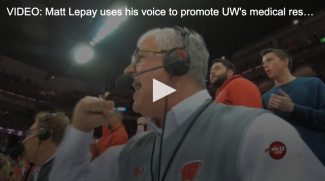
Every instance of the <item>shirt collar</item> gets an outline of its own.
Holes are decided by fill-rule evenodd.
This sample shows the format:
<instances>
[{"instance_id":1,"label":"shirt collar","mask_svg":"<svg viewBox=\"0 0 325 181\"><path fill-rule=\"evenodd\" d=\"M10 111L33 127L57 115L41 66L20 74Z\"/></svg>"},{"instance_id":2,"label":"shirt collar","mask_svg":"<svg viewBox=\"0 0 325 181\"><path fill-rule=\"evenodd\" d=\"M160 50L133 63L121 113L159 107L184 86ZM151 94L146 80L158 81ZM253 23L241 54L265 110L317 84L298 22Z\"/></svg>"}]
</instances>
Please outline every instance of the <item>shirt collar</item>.
<instances>
[{"instance_id":1,"label":"shirt collar","mask_svg":"<svg viewBox=\"0 0 325 181\"><path fill-rule=\"evenodd\" d=\"M123 124L114 129L110 130L111 132L115 132L116 130L124 128L124 125Z\"/></svg>"},{"instance_id":2,"label":"shirt collar","mask_svg":"<svg viewBox=\"0 0 325 181\"><path fill-rule=\"evenodd\" d=\"M183 123L190 117L192 113L196 111L205 101L210 100L212 99L207 90L205 89L204 89L189 97L178 104L176 106L172 107L171 111L168 112L166 116L166 123L165 127L164 138L168 137L170 135ZM155 120L150 119L147 123L150 129L160 134L161 134L162 130L162 129L157 127Z\"/></svg>"},{"instance_id":3,"label":"shirt collar","mask_svg":"<svg viewBox=\"0 0 325 181\"><path fill-rule=\"evenodd\" d=\"M49 162L50 160L54 158L55 154L53 154L46 162L38 166L35 170L37 169L40 170L42 166Z\"/></svg>"}]
</instances>

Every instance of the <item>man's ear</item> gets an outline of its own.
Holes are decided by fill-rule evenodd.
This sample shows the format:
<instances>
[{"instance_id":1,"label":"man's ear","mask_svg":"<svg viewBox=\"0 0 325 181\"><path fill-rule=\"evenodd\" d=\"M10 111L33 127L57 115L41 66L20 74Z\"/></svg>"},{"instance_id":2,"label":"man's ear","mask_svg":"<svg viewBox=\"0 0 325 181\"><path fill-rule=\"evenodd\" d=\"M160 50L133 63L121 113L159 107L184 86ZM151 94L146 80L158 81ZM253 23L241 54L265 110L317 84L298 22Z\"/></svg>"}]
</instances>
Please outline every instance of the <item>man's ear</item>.
<instances>
[{"instance_id":1,"label":"man's ear","mask_svg":"<svg viewBox=\"0 0 325 181\"><path fill-rule=\"evenodd\" d=\"M229 71L228 69L228 77L229 77L233 76L234 72L231 68Z\"/></svg>"},{"instance_id":2,"label":"man's ear","mask_svg":"<svg viewBox=\"0 0 325 181\"><path fill-rule=\"evenodd\" d=\"M289 60L290 59L287 58L283 59L285 66L286 64L288 68L289 66Z\"/></svg>"}]
</instances>

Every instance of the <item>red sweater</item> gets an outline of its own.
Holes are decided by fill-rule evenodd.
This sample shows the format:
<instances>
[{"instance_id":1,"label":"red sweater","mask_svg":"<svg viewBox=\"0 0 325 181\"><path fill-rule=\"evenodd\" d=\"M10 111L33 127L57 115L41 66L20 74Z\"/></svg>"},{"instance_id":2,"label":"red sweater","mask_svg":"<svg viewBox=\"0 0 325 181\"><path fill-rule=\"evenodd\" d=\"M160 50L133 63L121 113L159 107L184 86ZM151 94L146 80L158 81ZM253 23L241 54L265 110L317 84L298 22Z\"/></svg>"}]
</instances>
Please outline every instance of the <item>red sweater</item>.
<instances>
[{"instance_id":1,"label":"red sweater","mask_svg":"<svg viewBox=\"0 0 325 181\"><path fill-rule=\"evenodd\" d=\"M214 102L217 103L222 103L228 105L243 106L255 108L262 108L262 99L261 94L257 86L250 81L244 78L240 75L235 75L226 80L218 90L216 94Z\"/></svg>"},{"instance_id":2,"label":"red sweater","mask_svg":"<svg viewBox=\"0 0 325 181\"><path fill-rule=\"evenodd\" d=\"M106 127L108 126L102 126L103 132L102 138L99 141L94 147L92 153L92 160L99 156L106 151L109 147L114 146L122 145L128 142L128 135L123 124L117 128L112 130L110 130Z\"/></svg>"}]
</instances>

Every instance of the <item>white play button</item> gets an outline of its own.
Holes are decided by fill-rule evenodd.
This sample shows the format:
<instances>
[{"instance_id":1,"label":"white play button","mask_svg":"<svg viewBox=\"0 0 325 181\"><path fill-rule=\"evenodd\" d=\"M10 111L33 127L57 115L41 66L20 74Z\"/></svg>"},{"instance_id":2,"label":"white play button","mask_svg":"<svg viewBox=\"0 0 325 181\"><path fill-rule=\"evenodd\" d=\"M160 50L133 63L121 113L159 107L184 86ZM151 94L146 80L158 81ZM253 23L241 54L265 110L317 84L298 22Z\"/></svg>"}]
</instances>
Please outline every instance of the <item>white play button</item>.
<instances>
[{"instance_id":1,"label":"white play button","mask_svg":"<svg viewBox=\"0 0 325 181\"><path fill-rule=\"evenodd\" d=\"M176 90L158 81L154 79L153 80L153 102L154 102L172 93L176 91Z\"/></svg>"}]
</instances>

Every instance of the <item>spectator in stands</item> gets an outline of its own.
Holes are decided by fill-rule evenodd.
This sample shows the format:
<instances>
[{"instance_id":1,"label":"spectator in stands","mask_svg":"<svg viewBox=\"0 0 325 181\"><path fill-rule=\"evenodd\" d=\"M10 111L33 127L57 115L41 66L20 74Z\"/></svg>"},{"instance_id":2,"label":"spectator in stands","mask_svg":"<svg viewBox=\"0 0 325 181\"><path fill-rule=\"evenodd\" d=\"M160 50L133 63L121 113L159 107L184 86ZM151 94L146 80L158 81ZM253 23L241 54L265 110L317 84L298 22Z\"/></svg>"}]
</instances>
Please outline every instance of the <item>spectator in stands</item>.
<instances>
[{"instance_id":1,"label":"spectator in stands","mask_svg":"<svg viewBox=\"0 0 325 181\"><path fill-rule=\"evenodd\" d=\"M151 118L141 117L137 119L137 123L138 125L136 134L142 133L148 131L150 131L150 128L148 127L147 126L145 130L145 126L147 125L147 121Z\"/></svg>"},{"instance_id":2,"label":"spectator in stands","mask_svg":"<svg viewBox=\"0 0 325 181\"><path fill-rule=\"evenodd\" d=\"M325 90L325 85L319 78L312 78L296 77L292 76L290 72L292 67L292 58L286 51L279 49L266 49L260 52L263 59L263 66L267 74L275 83L274 87L263 95L263 107L273 112L280 117L292 124L299 132L302 138L323 164L325 167Z\"/></svg>"},{"instance_id":3,"label":"spectator in stands","mask_svg":"<svg viewBox=\"0 0 325 181\"><path fill-rule=\"evenodd\" d=\"M114 114L110 120L109 124L107 126L105 125L102 126L103 133L101 138L98 142L92 149L93 150L92 155L92 160L96 159L99 156L103 153L110 147L115 146L122 145L128 142L128 135L123 124L122 125L123 115L122 113L118 111L114 111Z\"/></svg>"},{"instance_id":4,"label":"spectator in stands","mask_svg":"<svg viewBox=\"0 0 325 181\"><path fill-rule=\"evenodd\" d=\"M49 174L51 169L55 152L61 141L65 131L65 128L71 123L68 117L61 113L51 113L41 112L36 115L35 122L27 132L27 138L23 142L25 150L25 155L27 160L34 163L39 166L33 170L33 171L29 176L28 180L40 181L47 180Z\"/></svg>"},{"instance_id":5,"label":"spectator in stands","mask_svg":"<svg viewBox=\"0 0 325 181\"><path fill-rule=\"evenodd\" d=\"M1 153L0 154L0 181L5 181L9 180L10 172L10 163L5 156Z\"/></svg>"},{"instance_id":6,"label":"spectator in stands","mask_svg":"<svg viewBox=\"0 0 325 181\"><path fill-rule=\"evenodd\" d=\"M222 59L217 59L213 61L213 65L210 71L210 81L214 87L218 88L214 101L216 103L222 103L228 105L244 106L249 107L258 108L262 108L262 100L260 92L258 88L255 84L239 75L236 75L236 71L234 65L230 62L226 60Z\"/></svg>"}]
</instances>

